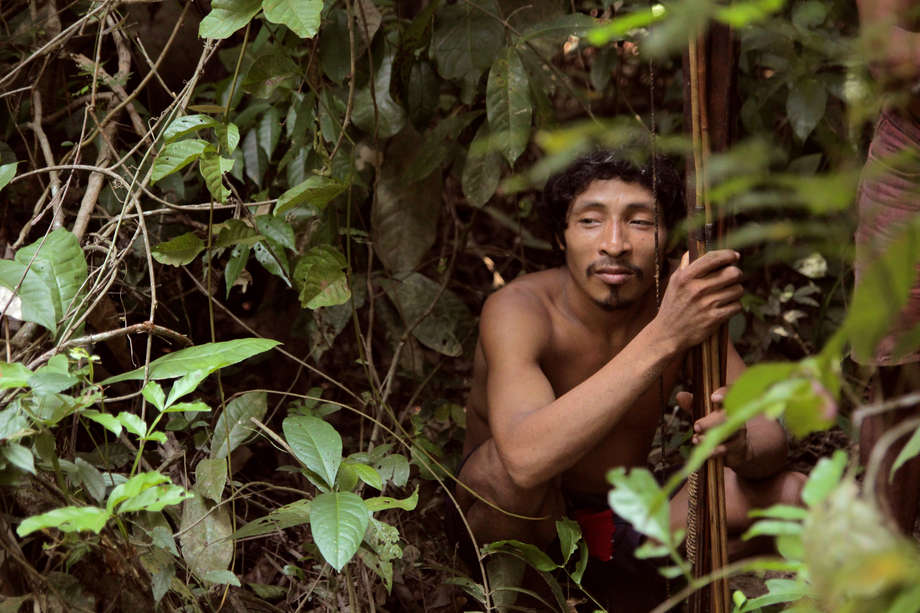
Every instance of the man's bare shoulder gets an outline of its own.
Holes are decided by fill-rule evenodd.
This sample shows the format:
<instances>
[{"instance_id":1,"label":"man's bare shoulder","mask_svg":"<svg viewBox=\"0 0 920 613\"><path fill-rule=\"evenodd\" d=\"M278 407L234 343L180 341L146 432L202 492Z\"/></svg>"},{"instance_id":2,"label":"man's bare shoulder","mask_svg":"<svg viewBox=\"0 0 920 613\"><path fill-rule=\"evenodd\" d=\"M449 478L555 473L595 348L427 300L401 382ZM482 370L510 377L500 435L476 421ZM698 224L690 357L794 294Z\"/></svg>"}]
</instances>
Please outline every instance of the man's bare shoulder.
<instances>
[{"instance_id":1,"label":"man's bare shoulder","mask_svg":"<svg viewBox=\"0 0 920 613\"><path fill-rule=\"evenodd\" d=\"M502 336L507 340L509 335L514 336L517 331L526 332L530 340L544 340L550 337L552 322L551 312L561 288L564 271L557 268L521 276L490 296L483 307L480 326L482 335L487 338L492 333Z\"/></svg>"}]
</instances>

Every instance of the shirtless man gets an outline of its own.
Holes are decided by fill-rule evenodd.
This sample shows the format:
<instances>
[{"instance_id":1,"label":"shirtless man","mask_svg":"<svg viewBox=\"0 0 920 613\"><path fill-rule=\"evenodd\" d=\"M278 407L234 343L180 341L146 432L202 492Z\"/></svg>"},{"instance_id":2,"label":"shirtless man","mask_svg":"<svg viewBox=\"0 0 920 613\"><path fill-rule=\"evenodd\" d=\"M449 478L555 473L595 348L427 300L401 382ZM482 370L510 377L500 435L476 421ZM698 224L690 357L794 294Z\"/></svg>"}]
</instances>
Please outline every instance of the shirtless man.
<instances>
[{"instance_id":1,"label":"shirtless man","mask_svg":"<svg viewBox=\"0 0 920 613\"><path fill-rule=\"evenodd\" d=\"M542 521L518 519L496 510L459 487L459 503L480 544L502 539L516 539L545 547L555 538L554 519L578 514L594 498L594 512L606 506L606 472L614 467L645 467L656 428L687 352L741 309L742 286L736 251L716 250L673 272L668 280L661 260L663 294L660 309L656 309L656 249L652 173L601 151L582 158L548 182L543 197L549 214L557 216L566 265L520 277L490 297L483 307L468 414L465 458L458 479L495 506L518 515L549 518ZM725 457L728 530L735 535L749 525L747 510L780 502L797 503L804 476L793 473L778 474L786 458L786 435L778 423L759 417L715 451ZM648 611L664 594L642 594L629 567L642 565L630 555L639 537L620 519L610 535L614 551L591 555L618 563L608 580L617 610ZM658 163L657 191L662 220L658 243L663 248L674 225L683 216L682 183L674 171ZM683 488L671 502L672 529L686 526L687 492ZM728 356L728 380L736 378L745 367L732 347ZM696 439L723 419L719 412L695 424ZM679 403L688 407L689 394L682 393ZM619 545L628 550L626 561L616 549Z\"/></svg>"}]
</instances>

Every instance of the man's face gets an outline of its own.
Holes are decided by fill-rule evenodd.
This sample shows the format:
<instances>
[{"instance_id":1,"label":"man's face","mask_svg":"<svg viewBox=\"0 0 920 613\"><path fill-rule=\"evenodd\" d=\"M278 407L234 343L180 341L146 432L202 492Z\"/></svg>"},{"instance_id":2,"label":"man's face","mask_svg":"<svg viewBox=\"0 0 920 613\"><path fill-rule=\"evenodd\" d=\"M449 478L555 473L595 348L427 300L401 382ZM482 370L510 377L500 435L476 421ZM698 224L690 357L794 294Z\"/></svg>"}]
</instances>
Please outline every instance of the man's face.
<instances>
[{"instance_id":1,"label":"man's face","mask_svg":"<svg viewBox=\"0 0 920 613\"><path fill-rule=\"evenodd\" d=\"M594 180L584 192L577 196L570 205L566 218L565 243L566 262L576 284L592 301L605 310L614 310L631 306L655 286L655 242L654 199L651 192L637 183L627 183L618 179ZM662 226L659 230L659 244L664 247L666 235Z\"/></svg>"}]
</instances>

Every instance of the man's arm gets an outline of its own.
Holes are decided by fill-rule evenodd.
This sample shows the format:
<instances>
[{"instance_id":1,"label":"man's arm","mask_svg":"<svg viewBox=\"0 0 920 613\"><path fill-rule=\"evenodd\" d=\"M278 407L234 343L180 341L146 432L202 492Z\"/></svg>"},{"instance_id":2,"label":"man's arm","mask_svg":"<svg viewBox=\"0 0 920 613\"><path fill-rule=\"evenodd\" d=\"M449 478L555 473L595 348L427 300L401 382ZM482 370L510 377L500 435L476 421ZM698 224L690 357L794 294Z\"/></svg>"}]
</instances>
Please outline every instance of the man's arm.
<instances>
[{"instance_id":1,"label":"man's arm","mask_svg":"<svg viewBox=\"0 0 920 613\"><path fill-rule=\"evenodd\" d=\"M882 81L912 81L920 77L920 35L916 27L920 21L920 6L916 0L857 0L862 31L873 42L868 46L874 52L870 66L874 77Z\"/></svg>"},{"instance_id":2,"label":"man's arm","mask_svg":"<svg viewBox=\"0 0 920 613\"><path fill-rule=\"evenodd\" d=\"M710 334L721 323L740 310L740 270L736 268L737 254L729 250L710 253L672 274L658 314L626 347L594 374L557 399L539 363L540 351L547 346L550 323L549 315L536 297L511 287L493 296L484 307L481 322L481 339L488 366L487 398L491 433L506 471L516 486L527 489L546 483L573 465L589 450L602 440L671 362L685 350Z\"/></svg>"}]
</instances>

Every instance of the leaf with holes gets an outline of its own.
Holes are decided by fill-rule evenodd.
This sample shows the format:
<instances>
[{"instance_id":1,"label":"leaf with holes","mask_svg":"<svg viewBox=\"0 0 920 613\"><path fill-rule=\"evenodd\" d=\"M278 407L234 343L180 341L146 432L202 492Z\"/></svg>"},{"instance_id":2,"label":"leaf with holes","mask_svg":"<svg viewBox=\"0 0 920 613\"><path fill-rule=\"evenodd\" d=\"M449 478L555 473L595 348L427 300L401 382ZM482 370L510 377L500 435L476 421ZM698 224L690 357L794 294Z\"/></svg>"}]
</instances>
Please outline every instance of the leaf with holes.
<instances>
[{"instance_id":1,"label":"leaf with holes","mask_svg":"<svg viewBox=\"0 0 920 613\"><path fill-rule=\"evenodd\" d=\"M310 525L313 538L323 557L336 571L340 571L356 553L369 524L370 514L363 500L356 494L349 492L322 493L313 499L310 508Z\"/></svg>"},{"instance_id":2,"label":"leaf with holes","mask_svg":"<svg viewBox=\"0 0 920 613\"><path fill-rule=\"evenodd\" d=\"M529 84L527 74L522 62L514 48L506 48L495 60L489 73L486 94L486 102L489 128L498 140L500 151L512 166L526 147L529 140L533 111L529 91Z\"/></svg>"},{"instance_id":3,"label":"leaf with holes","mask_svg":"<svg viewBox=\"0 0 920 613\"><path fill-rule=\"evenodd\" d=\"M217 121L208 115L200 114L195 114L175 118L169 125L163 133L162 138L163 142L169 143L181 137L205 128L212 128L219 125Z\"/></svg>"},{"instance_id":4,"label":"leaf with holes","mask_svg":"<svg viewBox=\"0 0 920 613\"><path fill-rule=\"evenodd\" d=\"M252 435L256 427L252 422L251 417L261 421L267 410L267 396L265 392L249 392L232 400L221 414L215 427L213 433L210 452L212 458L224 458Z\"/></svg>"},{"instance_id":5,"label":"leaf with holes","mask_svg":"<svg viewBox=\"0 0 920 613\"><path fill-rule=\"evenodd\" d=\"M342 441L340 436L333 426L318 418L309 416L293 416L285 419L283 423L283 429L285 438L295 455L307 468L320 476L329 487L333 487L342 459Z\"/></svg>"}]
</instances>

